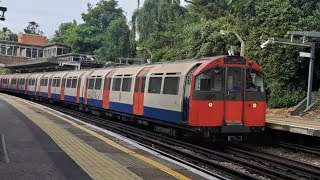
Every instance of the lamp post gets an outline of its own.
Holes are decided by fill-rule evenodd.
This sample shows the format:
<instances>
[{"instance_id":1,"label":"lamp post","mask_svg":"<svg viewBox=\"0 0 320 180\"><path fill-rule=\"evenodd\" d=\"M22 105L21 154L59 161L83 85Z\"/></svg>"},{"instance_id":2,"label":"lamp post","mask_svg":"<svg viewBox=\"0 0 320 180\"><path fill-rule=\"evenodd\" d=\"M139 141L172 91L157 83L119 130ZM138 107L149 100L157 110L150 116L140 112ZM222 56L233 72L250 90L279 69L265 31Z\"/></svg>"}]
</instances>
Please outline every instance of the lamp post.
<instances>
[{"instance_id":1,"label":"lamp post","mask_svg":"<svg viewBox=\"0 0 320 180\"><path fill-rule=\"evenodd\" d=\"M150 49L145 47L136 47L136 50L140 51L145 50L150 54L150 62L147 63L152 63L153 55L154 54L152 54Z\"/></svg>"},{"instance_id":2,"label":"lamp post","mask_svg":"<svg viewBox=\"0 0 320 180\"><path fill-rule=\"evenodd\" d=\"M1 7L0 5L0 10L2 13L2 15L0 17L0 21L5 21L5 15L4 17L6 10L7 12L7 7Z\"/></svg>"},{"instance_id":3,"label":"lamp post","mask_svg":"<svg viewBox=\"0 0 320 180\"><path fill-rule=\"evenodd\" d=\"M221 30L220 33L222 35L226 35L231 33L235 34L235 35L238 39L240 41L241 45L240 55L243 56L244 56L244 53L245 43L239 34L235 31Z\"/></svg>"},{"instance_id":4,"label":"lamp post","mask_svg":"<svg viewBox=\"0 0 320 180\"><path fill-rule=\"evenodd\" d=\"M303 57L310 58L309 65L308 81L307 96L307 102L306 109L310 108L312 104L312 100L311 96L312 92L313 76L314 65L315 55L315 42L307 42L305 41L306 37L320 38L320 32L297 31L289 31L288 33L289 35L290 33L291 37L290 39L270 38L265 42L261 44L260 48L265 48L271 44L280 44L297 46L310 48L310 53L308 52L300 52L300 57ZM303 36L303 38L302 42L292 40L294 35L299 36Z\"/></svg>"}]
</instances>

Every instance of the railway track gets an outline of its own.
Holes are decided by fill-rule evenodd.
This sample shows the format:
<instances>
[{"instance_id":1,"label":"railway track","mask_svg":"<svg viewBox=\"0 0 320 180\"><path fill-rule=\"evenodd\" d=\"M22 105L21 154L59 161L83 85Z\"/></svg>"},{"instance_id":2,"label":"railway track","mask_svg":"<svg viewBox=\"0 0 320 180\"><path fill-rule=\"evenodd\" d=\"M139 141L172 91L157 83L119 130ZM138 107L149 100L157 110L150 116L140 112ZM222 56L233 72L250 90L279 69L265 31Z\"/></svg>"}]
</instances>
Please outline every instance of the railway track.
<instances>
[{"instance_id":1,"label":"railway track","mask_svg":"<svg viewBox=\"0 0 320 180\"><path fill-rule=\"evenodd\" d=\"M193 167L200 170L207 169L207 173L220 179L317 179L320 175L320 169L312 166L308 166L302 163L292 161L279 157L268 156L260 152L248 151L247 149L238 147L227 147L223 150L214 150L181 141L167 137L145 130L118 122L98 117L81 112L63 108L54 105L42 104L48 107L77 118L80 120L90 123L123 135L150 147L156 148L161 151L175 156L193 164Z\"/></svg>"},{"instance_id":2,"label":"railway track","mask_svg":"<svg viewBox=\"0 0 320 180\"><path fill-rule=\"evenodd\" d=\"M312 147L305 146L297 144L285 142L281 142L277 143L277 147L278 146L286 148L297 151L302 152L314 154L320 156L320 148Z\"/></svg>"}]
</instances>

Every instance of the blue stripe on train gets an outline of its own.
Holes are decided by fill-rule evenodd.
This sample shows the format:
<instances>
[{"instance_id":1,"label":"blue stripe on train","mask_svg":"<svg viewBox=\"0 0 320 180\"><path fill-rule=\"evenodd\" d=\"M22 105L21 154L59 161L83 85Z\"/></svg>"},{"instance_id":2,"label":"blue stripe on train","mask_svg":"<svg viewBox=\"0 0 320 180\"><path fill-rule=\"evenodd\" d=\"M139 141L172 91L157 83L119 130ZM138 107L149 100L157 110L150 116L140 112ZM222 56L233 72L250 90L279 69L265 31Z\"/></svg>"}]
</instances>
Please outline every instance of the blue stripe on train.
<instances>
[{"instance_id":1,"label":"blue stripe on train","mask_svg":"<svg viewBox=\"0 0 320 180\"><path fill-rule=\"evenodd\" d=\"M51 96L54 100L55 99L60 100L61 95L60 94L56 94L52 93Z\"/></svg>"},{"instance_id":2,"label":"blue stripe on train","mask_svg":"<svg viewBox=\"0 0 320 180\"><path fill-rule=\"evenodd\" d=\"M41 92L40 91L39 96L44 97L48 97L48 93L44 92Z\"/></svg>"},{"instance_id":3,"label":"blue stripe on train","mask_svg":"<svg viewBox=\"0 0 320 180\"><path fill-rule=\"evenodd\" d=\"M162 109L149 107L144 107L144 116L148 117L162 120L175 123L181 123L183 114L182 113L182 112L175 111Z\"/></svg>"},{"instance_id":4,"label":"blue stripe on train","mask_svg":"<svg viewBox=\"0 0 320 180\"><path fill-rule=\"evenodd\" d=\"M72 102L76 102L76 97L75 96L71 96L65 95L65 99L64 97L65 101Z\"/></svg>"},{"instance_id":5,"label":"blue stripe on train","mask_svg":"<svg viewBox=\"0 0 320 180\"><path fill-rule=\"evenodd\" d=\"M27 91L27 94L30 95L35 95L34 91Z\"/></svg>"},{"instance_id":6,"label":"blue stripe on train","mask_svg":"<svg viewBox=\"0 0 320 180\"><path fill-rule=\"evenodd\" d=\"M88 97L88 103L87 104L91 106L102 108L103 107L103 103L102 100L94 99L89 99Z\"/></svg>"},{"instance_id":7,"label":"blue stripe on train","mask_svg":"<svg viewBox=\"0 0 320 180\"><path fill-rule=\"evenodd\" d=\"M133 113L133 106L131 104L127 104L115 102L111 102L110 100L110 105L109 109L122 112L127 113Z\"/></svg>"}]
</instances>

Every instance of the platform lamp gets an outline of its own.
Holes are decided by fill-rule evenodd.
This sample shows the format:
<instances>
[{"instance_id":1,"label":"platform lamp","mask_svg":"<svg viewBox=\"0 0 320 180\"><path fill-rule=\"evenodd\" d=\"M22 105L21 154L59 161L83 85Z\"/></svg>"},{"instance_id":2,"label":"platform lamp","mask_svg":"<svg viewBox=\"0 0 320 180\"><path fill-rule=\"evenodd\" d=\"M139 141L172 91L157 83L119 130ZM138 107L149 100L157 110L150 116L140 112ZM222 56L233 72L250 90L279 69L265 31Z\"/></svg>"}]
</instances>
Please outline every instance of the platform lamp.
<instances>
[{"instance_id":1,"label":"platform lamp","mask_svg":"<svg viewBox=\"0 0 320 180\"><path fill-rule=\"evenodd\" d=\"M137 52L138 51L142 51L145 50L149 53L151 57L150 56L150 61L146 60L149 62L147 63L152 63L153 55L154 54L152 54L150 49L145 47L136 47Z\"/></svg>"},{"instance_id":2,"label":"platform lamp","mask_svg":"<svg viewBox=\"0 0 320 180\"><path fill-rule=\"evenodd\" d=\"M2 11L2 15L0 17L0 21L5 21L5 12L7 11L7 7L0 7L0 11Z\"/></svg>"},{"instance_id":3,"label":"platform lamp","mask_svg":"<svg viewBox=\"0 0 320 180\"><path fill-rule=\"evenodd\" d=\"M236 35L236 36L240 42L241 44L240 56L244 56L245 43L239 34L235 31L233 31L221 30L220 33L222 35L226 35L231 33L235 35Z\"/></svg>"}]
</instances>

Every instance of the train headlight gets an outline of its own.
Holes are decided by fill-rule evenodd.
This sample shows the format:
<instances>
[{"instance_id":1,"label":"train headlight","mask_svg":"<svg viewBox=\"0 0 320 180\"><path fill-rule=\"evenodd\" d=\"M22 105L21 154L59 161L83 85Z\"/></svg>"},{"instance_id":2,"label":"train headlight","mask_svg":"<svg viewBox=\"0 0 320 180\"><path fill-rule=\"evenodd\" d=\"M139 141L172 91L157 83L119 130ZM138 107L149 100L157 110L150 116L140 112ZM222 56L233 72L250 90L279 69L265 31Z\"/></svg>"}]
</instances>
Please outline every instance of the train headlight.
<instances>
[{"instance_id":1,"label":"train headlight","mask_svg":"<svg viewBox=\"0 0 320 180\"><path fill-rule=\"evenodd\" d=\"M257 103L253 103L252 106L253 108L257 108Z\"/></svg>"},{"instance_id":2,"label":"train headlight","mask_svg":"<svg viewBox=\"0 0 320 180\"><path fill-rule=\"evenodd\" d=\"M213 106L213 103L209 103L208 106L210 108L214 107Z\"/></svg>"}]
</instances>

